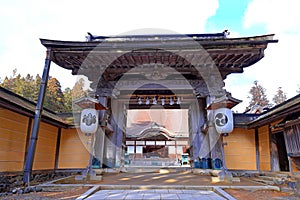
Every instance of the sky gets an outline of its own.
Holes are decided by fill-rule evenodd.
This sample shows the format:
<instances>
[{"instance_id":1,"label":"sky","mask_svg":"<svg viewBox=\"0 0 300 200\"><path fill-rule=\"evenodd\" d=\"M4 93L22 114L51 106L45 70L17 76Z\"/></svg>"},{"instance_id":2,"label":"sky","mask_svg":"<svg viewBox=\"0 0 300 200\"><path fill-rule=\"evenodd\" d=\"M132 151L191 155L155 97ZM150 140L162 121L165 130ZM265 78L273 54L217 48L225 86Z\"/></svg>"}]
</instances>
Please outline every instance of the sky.
<instances>
[{"instance_id":1,"label":"sky","mask_svg":"<svg viewBox=\"0 0 300 200\"><path fill-rule=\"evenodd\" d=\"M1 26L0 37L0 76L1 80L12 75L13 69L24 76L28 73L32 75L42 74L43 70L46 49L40 43L39 38L59 40L84 41L88 31L95 35L115 35L142 30L158 30L162 32L176 32L181 34L200 33L210 33L221 32L227 28L230 32L230 37L239 37L269 34L274 34L279 43L269 44L265 52L265 57L257 63L245 69L243 74L230 74L225 81L225 89L230 92L236 98L244 101L232 110L243 112L249 101L249 90L256 79L264 87L271 101L278 87L282 87L288 98L295 96L300 80L299 75L300 69L298 56L300 41L300 16L296 0L214 0L154 0L150 1L132 0L89 0L85 1L67 0L54 0L50 1L40 0L29 0L25 1L19 0L0 0L0 22ZM57 78L64 88L73 86L78 77L72 76L70 71L61 68L51 63L50 75Z\"/></svg>"}]
</instances>

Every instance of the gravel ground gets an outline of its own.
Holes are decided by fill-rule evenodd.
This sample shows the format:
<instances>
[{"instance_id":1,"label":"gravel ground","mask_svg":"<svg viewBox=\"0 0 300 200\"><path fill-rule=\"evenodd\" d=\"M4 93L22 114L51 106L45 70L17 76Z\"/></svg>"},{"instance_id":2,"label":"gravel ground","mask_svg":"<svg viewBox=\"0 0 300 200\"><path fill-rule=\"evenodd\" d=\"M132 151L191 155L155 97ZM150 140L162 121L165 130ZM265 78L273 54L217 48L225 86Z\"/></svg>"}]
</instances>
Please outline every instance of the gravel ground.
<instances>
[{"instance_id":1,"label":"gravel ground","mask_svg":"<svg viewBox=\"0 0 300 200\"><path fill-rule=\"evenodd\" d=\"M62 188L58 191L38 192L37 193L21 194L17 195L17 194L4 197L0 197L0 199L11 200L19 200L23 199L34 200L55 199L68 200L75 199L80 196L84 193L89 189L91 188L87 187L74 187L72 188Z\"/></svg>"},{"instance_id":2,"label":"gravel ground","mask_svg":"<svg viewBox=\"0 0 300 200\"><path fill-rule=\"evenodd\" d=\"M232 196L238 200L265 200L274 199L281 200L279 199L294 200L299 200L300 198L300 197L293 193L289 193L277 191L269 190L243 190L231 189L227 189L223 191L225 191Z\"/></svg>"}]
</instances>

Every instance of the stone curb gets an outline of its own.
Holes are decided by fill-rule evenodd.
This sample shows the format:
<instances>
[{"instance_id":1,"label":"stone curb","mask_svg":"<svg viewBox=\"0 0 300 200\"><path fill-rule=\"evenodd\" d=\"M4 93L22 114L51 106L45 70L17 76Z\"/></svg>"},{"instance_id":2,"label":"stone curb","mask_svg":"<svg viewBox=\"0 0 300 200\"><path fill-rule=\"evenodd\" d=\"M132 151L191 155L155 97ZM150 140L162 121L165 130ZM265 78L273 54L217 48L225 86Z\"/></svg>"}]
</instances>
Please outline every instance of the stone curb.
<instances>
[{"instance_id":1,"label":"stone curb","mask_svg":"<svg viewBox=\"0 0 300 200\"><path fill-rule=\"evenodd\" d=\"M226 192L219 187L214 187L214 192L215 192L221 196L227 199L228 200L236 200L236 199Z\"/></svg>"},{"instance_id":2,"label":"stone curb","mask_svg":"<svg viewBox=\"0 0 300 200\"><path fill-rule=\"evenodd\" d=\"M225 198L229 200L237 200L229 194L224 191L223 189L234 189L255 190L273 190L280 191L280 188L276 186L207 186L209 185L203 186L195 186L173 185L172 186L166 185L115 185L111 185L91 184L49 184L45 185L38 185L41 187L84 187L82 186L89 187L93 187L87 191L79 197L78 196L77 200L82 200L90 196L99 190L143 190L158 189L179 190L208 190L216 192L216 193Z\"/></svg>"},{"instance_id":3,"label":"stone curb","mask_svg":"<svg viewBox=\"0 0 300 200\"><path fill-rule=\"evenodd\" d=\"M183 189L188 190L186 189L197 190L205 189L208 190L213 190L213 188L218 187L222 189L236 189L257 190L273 190L280 191L280 187L274 186L262 185L264 186L208 186L210 185L194 186L174 185L113 185L93 184L41 184L37 186L44 187L91 187L98 186L102 189Z\"/></svg>"},{"instance_id":4,"label":"stone curb","mask_svg":"<svg viewBox=\"0 0 300 200\"><path fill-rule=\"evenodd\" d=\"M90 189L80 196L81 197L76 198L76 200L82 200L86 198L94 193L99 190L100 186L94 186L94 187Z\"/></svg>"}]
</instances>

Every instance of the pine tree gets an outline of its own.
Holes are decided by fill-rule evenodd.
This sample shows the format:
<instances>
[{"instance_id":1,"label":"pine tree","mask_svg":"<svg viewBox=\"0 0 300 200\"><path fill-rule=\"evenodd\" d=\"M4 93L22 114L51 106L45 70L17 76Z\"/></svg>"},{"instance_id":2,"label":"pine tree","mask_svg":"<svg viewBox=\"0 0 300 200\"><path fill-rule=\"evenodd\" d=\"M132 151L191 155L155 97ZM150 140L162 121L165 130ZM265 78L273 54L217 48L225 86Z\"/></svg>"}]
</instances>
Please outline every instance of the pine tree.
<instances>
[{"instance_id":1,"label":"pine tree","mask_svg":"<svg viewBox=\"0 0 300 200\"><path fill-rule=\"evenodd\" d=\"M88 90L84 90L85 82L83 78L82 78L77 81L72 89L66 88L63 93L62 91L60 83L57 79L53 77L49 77L44 103L44 107L56 112L70 112L75 111L81 109L76 105L72 105L72 100L74 100L88 95ZM39 74L36 75L34 79L32 75L28 74L24 78L19 74L17 74L17 70L15 69L12 76L8 77L1 81L0 86L5 88L32 101L37 102L41 83L41 78Z\"/></svg>"},{"instance_id":2,"label":"pine tree","mask_svg":"<svg viewBox=\"0 0 300 200\"><path fill-rule=\"evenodd\" d=\"M32 99L33 101L37 102L40 88L41 80L41 76L40 78L39 74L37 74L34 81L33 86L33 92L32 97L33 95Z\"/></svg>"},{"instance_id":3,"label":"pine tree","mask_svg":"<svg viewBox=\"0 0 300 200\"><path fill-rule=\"evenodd\" d=\"M19 73L14 79L13 77L11 84L12 84L11 86L11 90L15 93L19 95L23 96L24 84L25 80Z\"/></svg>"},{"instance_id":4,"label":"pine tree","mask_svg":"<svg viewBox=\"0 0 300 200\"><path fill-rule=\"evenodd\" d=\"M84 97L88 95L88 90L84 90L84 88L85 82L83 78L80 78L75 84L73 88L72 89L72 101L73 101L82 97ZM76 112L77 111L81 110L81 109L78 105L74 104L73 105L71 101L72 109L72 110Z\"/></svg>"},{"instance_id":5,"label":"pine tree","mask_svg":"<svg viewBox=\"0 0 300 200\"><path fill-rule=\"evenodd\" d=\"M282 87L278 87L278 89L273 99L273 101L275 104L276 105L277 105L285 101L286 101L287 97L286 98L286 94L282 89Z\"/></svg>"},{"instance_id":6,"label":"pine tree","mask_svg":"<svg viewBox=\"0 0 300 200\"><path fill-rule=\"evenodd\" d=\"M34 86L34 81L33 76L29 75L31 74L26 74L28 75L23 79L24 83L23 90L23 94L22 96L32 101L34 100L34 95L33 97L34 89L35 89Z\"/></svg>"},{"instance_id":7,"label":"pine tree","mask_svg":"<svg viewBox=\"0 0 300 200\"><path fill-rule=\"evenodd\" d=\"M250 98L249 107L248 105L247 110L252 108L254 105L258 105L262 107L269 107L272 105L269 102L269 101L266 94L266 90L262 85L258 84L258 81L254 81L254 87L253 85L249 92L250 96L247 97Z\"/></svg>"},{"instance_id":8,"label":"pine tree","mask_svg":"<svg viewBox=\"0 0 300 200\"><path fill-rule=\"evenodd\" d=\"M10 90L10 84L11 86L10 82L11 80L6 76L2 83L1 82L0 86L6 89Z\"/></svg>"},{"instance_id":9,"label":"pine tree","mask_svg":"<svg viewBox=\"0 0 300 200\"><path fill-rule=\"evenodd\" d=\"M59 81L55 78L50 77L50 78L48 81L47 89L44 104L44 106L49 109L55 112L62 112L64 109L63 95Z\"/></svg>"},{"instance_id":10,"label":"pine tree","mask_svg":"<svg viewBox=\"0 0 300 200\"><path fill-rule=\"evenodd\" d=\"M66 88L65 89L63 93L64 97L64 112L72 112L72 90L68 87Z\"/></svg>"},{"instance_id":11,"label":"pine tree","mask_svg":"<svg viewBox=\"0 0 300 200\"><path fill-rule=\"evenodd\" d=\"M84 90L84 85L85 83L83 78L80 78L75 84L73 88L72 89L72 96L73 100L86 96L87 96L88 92L87 90Z\"/></svg>"},{"instance_id":12,"label":"pine tree","mask_svg":"<svg viewBox=\"0 0 300 200\"><path fill-rule=\"evenodd\" d=\"M16 75L17 71L17 69L14 69L13 71L13 75L8 78L7 75L1 84L0 82L0 86L5 88L11 91L15 90L14 89L14 79Z\"/></svg>"}]
</instances>

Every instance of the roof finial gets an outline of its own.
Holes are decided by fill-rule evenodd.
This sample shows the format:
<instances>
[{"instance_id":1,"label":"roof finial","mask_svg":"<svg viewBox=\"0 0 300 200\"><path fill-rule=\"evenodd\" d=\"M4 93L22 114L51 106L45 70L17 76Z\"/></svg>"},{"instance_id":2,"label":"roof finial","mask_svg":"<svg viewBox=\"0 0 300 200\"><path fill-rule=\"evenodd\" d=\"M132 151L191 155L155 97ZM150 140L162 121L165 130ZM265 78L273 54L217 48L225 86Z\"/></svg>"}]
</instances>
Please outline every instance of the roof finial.
<instances>
[{"instance_id":1,"label":"roof finial","mask_svg":"<svg viewBox=\"0 0 300 200\"><path fill-rule=\"evenodd\" d=\"M225 37L226 39L229 34L230 36L230 31L229 33L228 29L225 29L223 32L223 33Z\"/></svg>"},{"instance_id":2,"label":"roof finial","mask_svg":"<svg viewBox=\"0 0 300 200\"><path fill-rule=\"evenodd\" d=\"M91 33L87 32L88 35L86 37L87 41L93 41L94 39L94 37Z\"/></svg>"}]
</instances>

